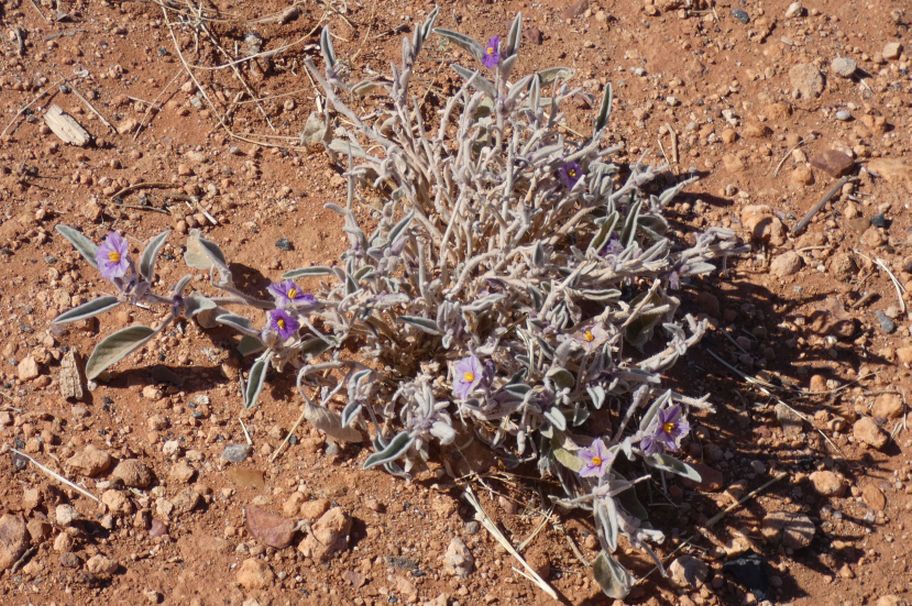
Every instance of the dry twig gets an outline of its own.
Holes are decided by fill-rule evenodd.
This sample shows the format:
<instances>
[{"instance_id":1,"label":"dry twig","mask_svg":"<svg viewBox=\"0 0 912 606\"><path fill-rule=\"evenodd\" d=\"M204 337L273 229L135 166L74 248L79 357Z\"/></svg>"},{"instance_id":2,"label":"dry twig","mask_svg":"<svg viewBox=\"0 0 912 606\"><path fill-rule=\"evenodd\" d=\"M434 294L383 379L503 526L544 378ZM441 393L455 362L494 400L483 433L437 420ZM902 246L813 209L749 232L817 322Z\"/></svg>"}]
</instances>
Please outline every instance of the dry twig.
<instances>
[{"instance_id":1,"label":"dry twig","mask_svg":"<svg viewBox=\"0 0 912 606\"><path fill-rule=\"evenodd\" d=\"M101 501L81 486L67 479L61 475L40 463L30 456L14 448L9 448L12 452L28 461L40 470L55 480L67 486L97 503L101 503Z\"/></svg>"}]
</instances>

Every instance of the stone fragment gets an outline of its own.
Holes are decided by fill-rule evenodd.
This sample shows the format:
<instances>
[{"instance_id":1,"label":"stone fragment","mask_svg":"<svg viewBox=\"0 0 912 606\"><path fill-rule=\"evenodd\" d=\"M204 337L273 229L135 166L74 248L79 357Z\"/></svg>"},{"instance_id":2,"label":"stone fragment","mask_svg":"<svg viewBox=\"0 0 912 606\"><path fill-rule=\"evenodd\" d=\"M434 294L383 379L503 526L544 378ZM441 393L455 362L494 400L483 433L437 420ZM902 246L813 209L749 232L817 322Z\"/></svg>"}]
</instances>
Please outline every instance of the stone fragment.
<instances>
[{"instance_id":1,"label":"stone fragment","mask_svg":"<svg viewBox=\"0 0 912 606\"><path fill-rule=\"evenodd\" d=\"M275 577L273 572L267 563L255 558L248 558L243 561L238 570L237 577L238 583L247 590L252 590L265 589L273 583Z\"/></svg>"},{"instance_id":2,"label":"stone fragment","mask_svg":"<svg viewBox=\"0 0 912 606\"><path fill-rule=\"evenodd\" d=\"M317 520L319 518L330 508L331 504L329 500L321 498L319 498L300 504L298 515L303 519L309 521Z\"/></svg>"},{"instance_id":3,"label":"stone fragment","mask_svg":"<svg viewBox=\"0 0 912 606\"><path fill-rule=\"evenodd\" d=\"M78 519L79 515L76 509L72 505L66 504L58 504L55 509L55 520L58 525L64 527L69 526L74 521Z\"/></svg>"},{"instance_id":4,"label":"stone fragment","mask_svg":"<svg viewBox=\"0 0 912 606\"><path fill-rule=\"evenodd\" d=\"M876 397L872 410L872 414L875 418L884 419L893 419L901 416L904 408L903 400L900 394L896 393L883 393Z\"/></svg>"},{"instance_id":5,"label":"stone fragment","mask_svg":"<svg viewBox=\"0 0 912 606\"><path fill-rule=\"evenodd\" d=\"M799 435L803 430L803 418L791 408L783 403L777 403L774 409L776 417L782 427L784 432L789 435Z\"/></svg>"},{"instance_id":6,"label":"stone fragment","mask_svg":"<svg viewBox=\"0 0 912 606\"><path fill-rule=\"evenodd\" d=\"M884 179L889 182L904 185L908 192L912 194L912 162L901 158L877 158L868 162L866 167L868 171L875 175Z\"/></svg>"},{"instance_id":7,"label":"stone fragment","mask_svg":"<svg viewBox=\"0 0 912 606\"><path fill-rule=\"evenodd\" d=\"M781 277L785 277L793 275L799 271L803 265L803 259L799 254L793 251L789 251L776 256L770 264L770 270L772 274Z\"/></svg>"},{"instance_id":8,"label":"stone fragment","mask_svg":"<svg viewBox=\"0 0 912 606\"><path fill-rule=\"evenodd\" d=\"M29 381L38 377L40 373L39 367L35 359L31 356L27 356L21 360L17 366L17 375L20 381Z\"/></svg>"},{"instance_id":9,"label":"stone fragment","mask_svg":"<svg viewBox=\"0 0 912 606\"><path fill-rule=\"evenodd\" d=\"M88 572L99 577L109 577L115 573L119 567L118 562L102 554L97 554L86 560L85 567Z\"/></svg>"},{"instance_id":10,"label":"stone fragment","mask_svg":"<svg viewBox=\"0 0 912 606\"><path fill-rule=\"evenodd\" d=\"M775 246L780 246L786 242L786 230L781 220L773 213L772 208L766 205L748 205L743 208L740 216L742 225L754 240L767 242Z\"/></svg>"},{"instance_id":11,"label":"stone fragment","mask_svg":"<svg viewBox=\"0 0 912 606\"><path fill-rule=\"evenodd\" d=\"M676 558L669 567L670 574L673 581L682 587L697 588L700 584L704 582L708 574L708 568L707 564L698 558L686 555L683 555Z\"/></svg>"},{"instance_id":12,"label":"stone fragment","mask_svg":"<svg viewBox=\"0 0 912 606\"><path fill-rule=\"evenodd\" d=\"M195 474L195 469L186 462L182 460L173 465L169 473L169 477L173 480L179 483L189 483L193 478Z\"/></svg>"},{"instance_id":13,"label":"stone fragment","mask_svg":"<svg viewBox=\"0 0 912 606\"><path fill-rule=\"evenodd\" d=\"M454 537L449 544L443 558L443 573L453 576L464 578L468 576L474 568L474 558L471 552L460 537Z\"/></svg>"},{"instance_id":14,"label":"stone fragment","mask_svg":"<svg viewBox=\"0 0 912 606\"><path fill-rule=\"evenodd\" d=\"M830 68L833 73L844 78L850 78L857 70L857 63L853 59L845 57L835 57L831 63Z\"/></svg>"},{"instance_id":15,"label":"stone fragment","mask_svg":"<svg viewBox=\"0 0 912 606\"><path fill-rule=\"evenodd\" d=\"M17 514L7 513L0 517L0 571L6 570L18 561L29 545L29 538L26 525L21 516Z\"/></svg>"},{"instance_id":16,"label":"stone fragment","mask_svg":"<svg viewBox=\"0 0 912 606\"><path fill-rule=\"evenodd\" d=\"M877 424L871 417L863 416L854 423L853 430L853 435L856 440L877 449L881 449L887 444L888 436Z\"/></svg>"},{"instance_id":17,"label":"stone fragment","mask_svg":"<svg viewBox=\"0 0 912 606\"><path fill-rule=\"evenodd\" d=\"M68 144L82 147L88 145L92 140L91 135L71 116L65 112L62 108L55 104L51 104L44 116L44 122L53 133L63 141Z\"/></svg>"},{"instance_id":18,"label":"stone fragment","mask_svg":"<svg viewBox=\"0 0 912 606\"><path fill-rule=\"evenodd\" d=\"M866 504L874 511L884 511L886 504L886 497L879 487L874 482L869 482L862 487L862 497Z\"/></svg>"},{"instance_id":19,"label":"stone fragment","mask_svg":"<svg viewBox=\"0 0 912 606\"><path fill-rule=\"evenodd\" d=\"M250 450L250 446L245 443L240 444L230 444L225 447L222 454L222 458L227 461L233 463L239 463L244 461L249 456Z\"/></svg>"},{"instance_id":20,"label":"stone fragment","mask_svg":"<svg viewBox=\"0 0 912 606\"><path fill-rule=\"evenodd\" d=\"M348 547L348 537L352 524L351 518L339 507L334 507L321 516L313 525L310 533L298 544L298 550L305 556L319 562L324 562L329 560L335 555Z\"/></svg>"},{"instance_id":21,"label":"stone fragment","mask_svg":"<svg viewBox=\"0 0 912 606\"><path fill-rule=\"evenodd\" d=\"M895 60L899 58L901 54L902 50L902 45L898 42L889 42L884 46L882 54L883 58L887 60Z\"/></svg>"},{"instance_id":22,"label":"stone fragment","mask_svg":"<svg viewBox=\"0 0 912 606\"><path fill-rule=\"evenodd\" d=\"M792 67L788 73L792 88L792 93L796 98L805 99L813 99L819 97L822 93L824 89L824 80L822 75L814 65L810 64L799 64Z\"/></svg>"},{"instance_id":23,"label":"stone fragment","mask_svg":"<svg viewBox=\"0 0 912 606\"><path fill-rule=\"evenodd\" d=\"M845 493L846 485L842 477L832 471L824 470L819 470L810 474L810 479L815 491L823 496L832 496L841 497Z\"/></svg>"},{"instance_id":24,"label":"stone fragment","mask_svg":"<svg viewBox=\"0 0 912 606\"><path fill-rule=\"evenodd\" d=\"M247 527L253 537L265 545L278 549L286 548L292 541L295 529L295 522L274 513L262 507L251 505L246 508L246 519Z\"/></svg>"},{"instance_id":25,"label":"stone fragment","mask_svg":"<svg viewBox=\"0 0 912 606\"><path fill-rule=\"evenodd\" d=\"M801 3L796 1L791 3L787 8L785 12L785 18L790 18L799 17L804 14L804 9Z\"/></svg>"},{"instance_id":26,"label":"stone fragment","mask_svg":"<svg viewBox=\"0 0 912 606\"><path fill-rule=\"evenodd\" d=\"M81 400L84 395L84 384L82 372L79 364L80 362L75 350L71 349L65 354L61 360L60 369L58 377L58 381L60 393L63 398L71 400Z\"/></svg>"},{"instance_id":27,"label":"stone fragment","mask_svg":"<svg viewBox=\"0 0 912 606\"><path fill-rule=\"evenodd\" d=\"M132 506L128 497L121 491L113 489L108 489L102 493L101 500L111 513L122 513L127 514L132 512Z\"/></svg>"},{"instance_id":28,"label":"stone fragment","mask_svg":"<svg viewBox=\"0 0 912 606\"><path fill-rule=\"evenodd\" d=\"M134 488L145 489L152 485L155 480L155 477L151 469L136 458L121 460L114 469L111 475L113 479L122 481L125 486Z\"/></svg>"},{"instance_id":29,"label":"stone fragment","mask_svg":"<svg viewBox=\"0 0 912 606\"><path fill-rule=\"evenodd\" d=\"M90 478L94 478L104 474L111 470L115 461L108 453L97 448L90 444L85 446L83 450L71 457L67 462L67 466L77 472Z\"/></svg>"},{"instance_id":30,"label":"stone fragment","mask_svg":"<svg viewBox=\"0 0 912 606\"><path fill-rule=\"evenodd\" d=\"M783 511L768 513L764 518L761 525L761 532L766 539L772 542L781 542L785 547L793 549L800 549L808 546L812 542L816 529L813 523L808 516L803 514Z\"/></svg>"},{"instance_id":31,"label":"stone fragment","mask_svg":"<svg viewBox=\"0 0 912 606\"><path fill-rule=\"evenodd\" d=\"M821 152L817 153L811 155L810 160L811 165L835 178L842 176L854 166L854 159L850 156L840 151L833 149L828 149Z\"/></svg>"}]
</instances>

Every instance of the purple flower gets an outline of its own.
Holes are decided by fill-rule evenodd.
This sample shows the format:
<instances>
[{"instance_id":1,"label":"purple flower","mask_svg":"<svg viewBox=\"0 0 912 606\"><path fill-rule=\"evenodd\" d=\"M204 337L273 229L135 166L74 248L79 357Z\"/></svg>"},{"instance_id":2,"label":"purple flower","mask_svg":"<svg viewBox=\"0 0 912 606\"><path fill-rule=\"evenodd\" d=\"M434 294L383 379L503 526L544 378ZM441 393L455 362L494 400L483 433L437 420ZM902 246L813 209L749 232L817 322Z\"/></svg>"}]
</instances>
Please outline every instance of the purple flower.
<instances>
[{"instance_id":1,"label":"purple flower","mask_svg":"<svg viewBox=\"0 0 912 606\"><path fill-rule=\"evenodd\" d=\"M623 251L624 248L620 241L620 237L615 233L613 233L606 244L603 248L600 254L603 257L617 254Z\"/></svg>"},{"instance_id":2,"label":"purple flower","mask_svg":"<svg viewBox=\"0 0 912 606\"><path fill-rule=\"evenodd\" d=\"M128 255L129 250L129 246L126 240L117 232L112 231L108 233L105 239L97 249L96 254L96 261L100 272L103 277L108 280L113 281L126 275L131 267L131 262Z\"/></svg>"},{"instance_id":3,"label":"purple flower","mask_svg":"<svg viewBox=\"0 0 912 606\"><path fill-rule=\"evenodd\" d=\"M612 453L610 453L602 439L596 438L588 448L580 449L579 455L582 459L584 464L578 473L582 477L596 477L600 478L605 475L614 458Z\"/></svg>"},{"instance_id":4,"label":"purple flower","mask_svg":"<svg viewBox=\"0 0 912 606\"><path fill-rule=\"evenodd\" d=\"M273 296L278 307L285 308L314 305L317 302L314 296L304 292L292 280L285 280L281 282L271 284L266 288Z\"/></svg>"},{"instance_id":5,"label":"purple flower","mask_svg":"<svg viewBox=\"0 0 912 606\"><path fill-rule=\"evenodd\" d=\"M558 172L559 179L566 189L572 189L577 182L579 181L583 174L582 167L575 161L573 162L566 162L561 165Z\"/></svg>"},{"instance_id":6,"label":"purple flower","mask_svg":"<svg viewBox=\"0 0 912 606\"><path fill-rule=\"evenodd\" d=\"M287 312L283 309L276 309L268 312L269 324L269 328L277 334L284 341L295 335L300 327L299 322Z\"/></svg>"},{"instance_id":7,"label":"purple flower","mask_svg":"<svg viewBox=\"0 0 912 606\"><path fill-rule=\"evenodd\" d=\"M683 415L683 411L680 405L676 404L670 407L660 411L648 430L647 434L641 440L640 445L643 451L650 454L666 451L675 451L679 449L681 440L690 432L690 425Z\"/></svg>"},{"instance_id":8,"label":"purple flower","mask_svg":"<svg viewBox=\"0 0 912 606\"><path fill-rule=\"evenodd\" d=\"M610 340L611 334L599 323L589 322L576 330L571 336L574 340L578 342L588 354L597 350Z\"/></svg>"},{"instance_id":9,"label":"purple flower","mask_svg":"<svg viewBox=\"0 0 912 606\"><path fill-rule=\"evenodd\" d=\"M499 49L501 38L498 34L490 38L483 53L482 60L483 65L488 68L495 68L500 62L501 58Z\"/></svg>"},{"instance_id":10,"label":"purple flower","mask_svg":"<svg viewBox=\"0 0 912 606\"><path fill-rule=\"evenodd\" d=\"M484 369L480 360L475 355L471 355L456 362L454 369L454 375L453 394L460 399L466 399L471 392L480 384L484 376Z\"/></svg>"}]
</instances>

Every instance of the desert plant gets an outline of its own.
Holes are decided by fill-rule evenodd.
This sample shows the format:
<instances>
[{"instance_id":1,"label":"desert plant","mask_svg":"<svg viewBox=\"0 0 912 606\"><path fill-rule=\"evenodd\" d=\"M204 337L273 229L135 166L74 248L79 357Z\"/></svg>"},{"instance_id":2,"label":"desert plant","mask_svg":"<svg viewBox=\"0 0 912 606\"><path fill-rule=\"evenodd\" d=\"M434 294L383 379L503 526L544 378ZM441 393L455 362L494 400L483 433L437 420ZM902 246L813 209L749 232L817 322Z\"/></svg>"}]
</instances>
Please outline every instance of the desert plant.
<instances>
[{"instance_id":1,"label":"desert plant","mask_svg":"<svg viewBox=\"0 0 912 606\"><path fill-rule=\"evenodd\" d=\"M321 36L325 70L306 65L327 95L326 123L336 114L346 118L325 145L333 158L349 167L347 204L327 206L343 217L349 246L337 267L309 267L289 272L269 288L272 300L260 300L236 289L223 251L194 231L188 240L185 259L192 268L208 270L221 296L185 295L186 277L167 296L152 293L155 258L167 234L152 238L136 270L112 234L100 248L67 225L57 229L118 288L118 296L102 297L58 317L58 323L86 318L123 303L160 304L170 309L163 325L177 318L196 318L204 327L221 324L242 333L242 353L256 354L244 390L244 405L254 406L270 369L295 368L307 418L335 439L354 443L370 436L374 451L363 464L403 475L432 457L448 460L471 442L483 444L510 466L528 464L559 480L566 494L555 498L562 506L592 511L602 548L593 566L596 578L609 597L624 597L633 583L630 575L614 557L620 535L658 560L648 543L662 541L662 533L650 528L633 486L659 472L700 479L694 468L672 455L689 431L688 412L709 404L663 387L660 375L704 335L706 323L678 312L681 282L715 269L708 261L737 252L733 233L710 227L688 247L672 241L664 214L666 205L693 179L687 178L657 194L649 191L666 168L636 163L623 169L609 161L621 148L603 145L613 99L607 86L590 136L578 136L566 128L561 104L582 92L566 83L572 71L558 66L511 80L521 40L521 16L517 16L505 40L495 35L484 45L463 35L435 27L435 10L402 47L402 62L387 80L368 80L349 85L343 80L327 29ZM432 32L468 51L474 67L451 66L464 82L435 116L408 92L419 54ZM101 341L88 361L91 379L163 329L128 327ZM359 115L343 98L380 94L370 118ZM261 330L230 306L261 308L267 317ZM317 293L305 293L293 280L318 275L325 279ZM372 210L372 230L357 222L357 204ZM380 202L369 202L357 193L366 185L379 194Z\"/></svg>"}]
</instances>

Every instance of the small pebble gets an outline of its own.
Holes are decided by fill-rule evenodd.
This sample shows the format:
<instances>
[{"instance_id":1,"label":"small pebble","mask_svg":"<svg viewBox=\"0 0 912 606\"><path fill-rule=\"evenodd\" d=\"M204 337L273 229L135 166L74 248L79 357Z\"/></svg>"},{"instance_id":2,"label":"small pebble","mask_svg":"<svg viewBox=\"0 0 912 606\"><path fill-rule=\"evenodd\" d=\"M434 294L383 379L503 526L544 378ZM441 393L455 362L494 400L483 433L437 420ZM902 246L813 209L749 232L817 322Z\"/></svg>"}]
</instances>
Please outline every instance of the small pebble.
<instances>
[{"instance_id":1,"label":"small pebble","mask_svg":"<svg viewBox=\"0 0 912 606\"><path fill-rule=\"evenodd\" d=\"M249 456L250 450L250 446L247 444L230 444L225 447L222 454L222 458L227 461L233 463L239 463L244 461Z\"/></svg>"},{"instance_id":2,"label":"small pebble","mask_svg":"<svg viewBox=\"0 0 912 606\"><path fill-rule=\"evenodd\" d=\"M281 238L275 242L276 248L283 251L290 251L294 250L293 244L286 238Z\"/></svg>"},{"instance_id":3,"label":"small pebble","mask_svg":"<svg viewBox=\"0 0 912 606\"><path fill-rule=\"evenodd\" d=\"M835 117L838 121L844 121L842 122L848 121L852 119L851 113L846 110L840 110L836 112Z\"/></svg>"},{"instance_id":4,"label":"small pebble","mask_svg":"<svg viewBox=\"0 0 912 606\"><path fill-rule=\"evenodd\" d=\"M894 321L887 316L883 311L876 311L874 315L879 323L881 329L884 333L889 334L893 333L896 329L896 325Z\"/></svg>"},{"instance_id":5,"label":"small pebble","mask_svg":"<svg viewBox=\"0 0 912 606\"><path fill-rule=\"evenodd\" d=\"M750 22L750 18L749 14L745 11L741 9L733 9L731 13L734 18L743 23L746 24Z\"/></svg>"},{"instance_id":6,"label":"small pebble","mask_svg":"<svg viewBox=\"0 0 912 606\"><path fill-rule=\"evenodd\" d=\"M870 222L872 226L880 228L888 228L890 223L883 213L878 213L871 217Z\"/></svg>"}]
</instances>

